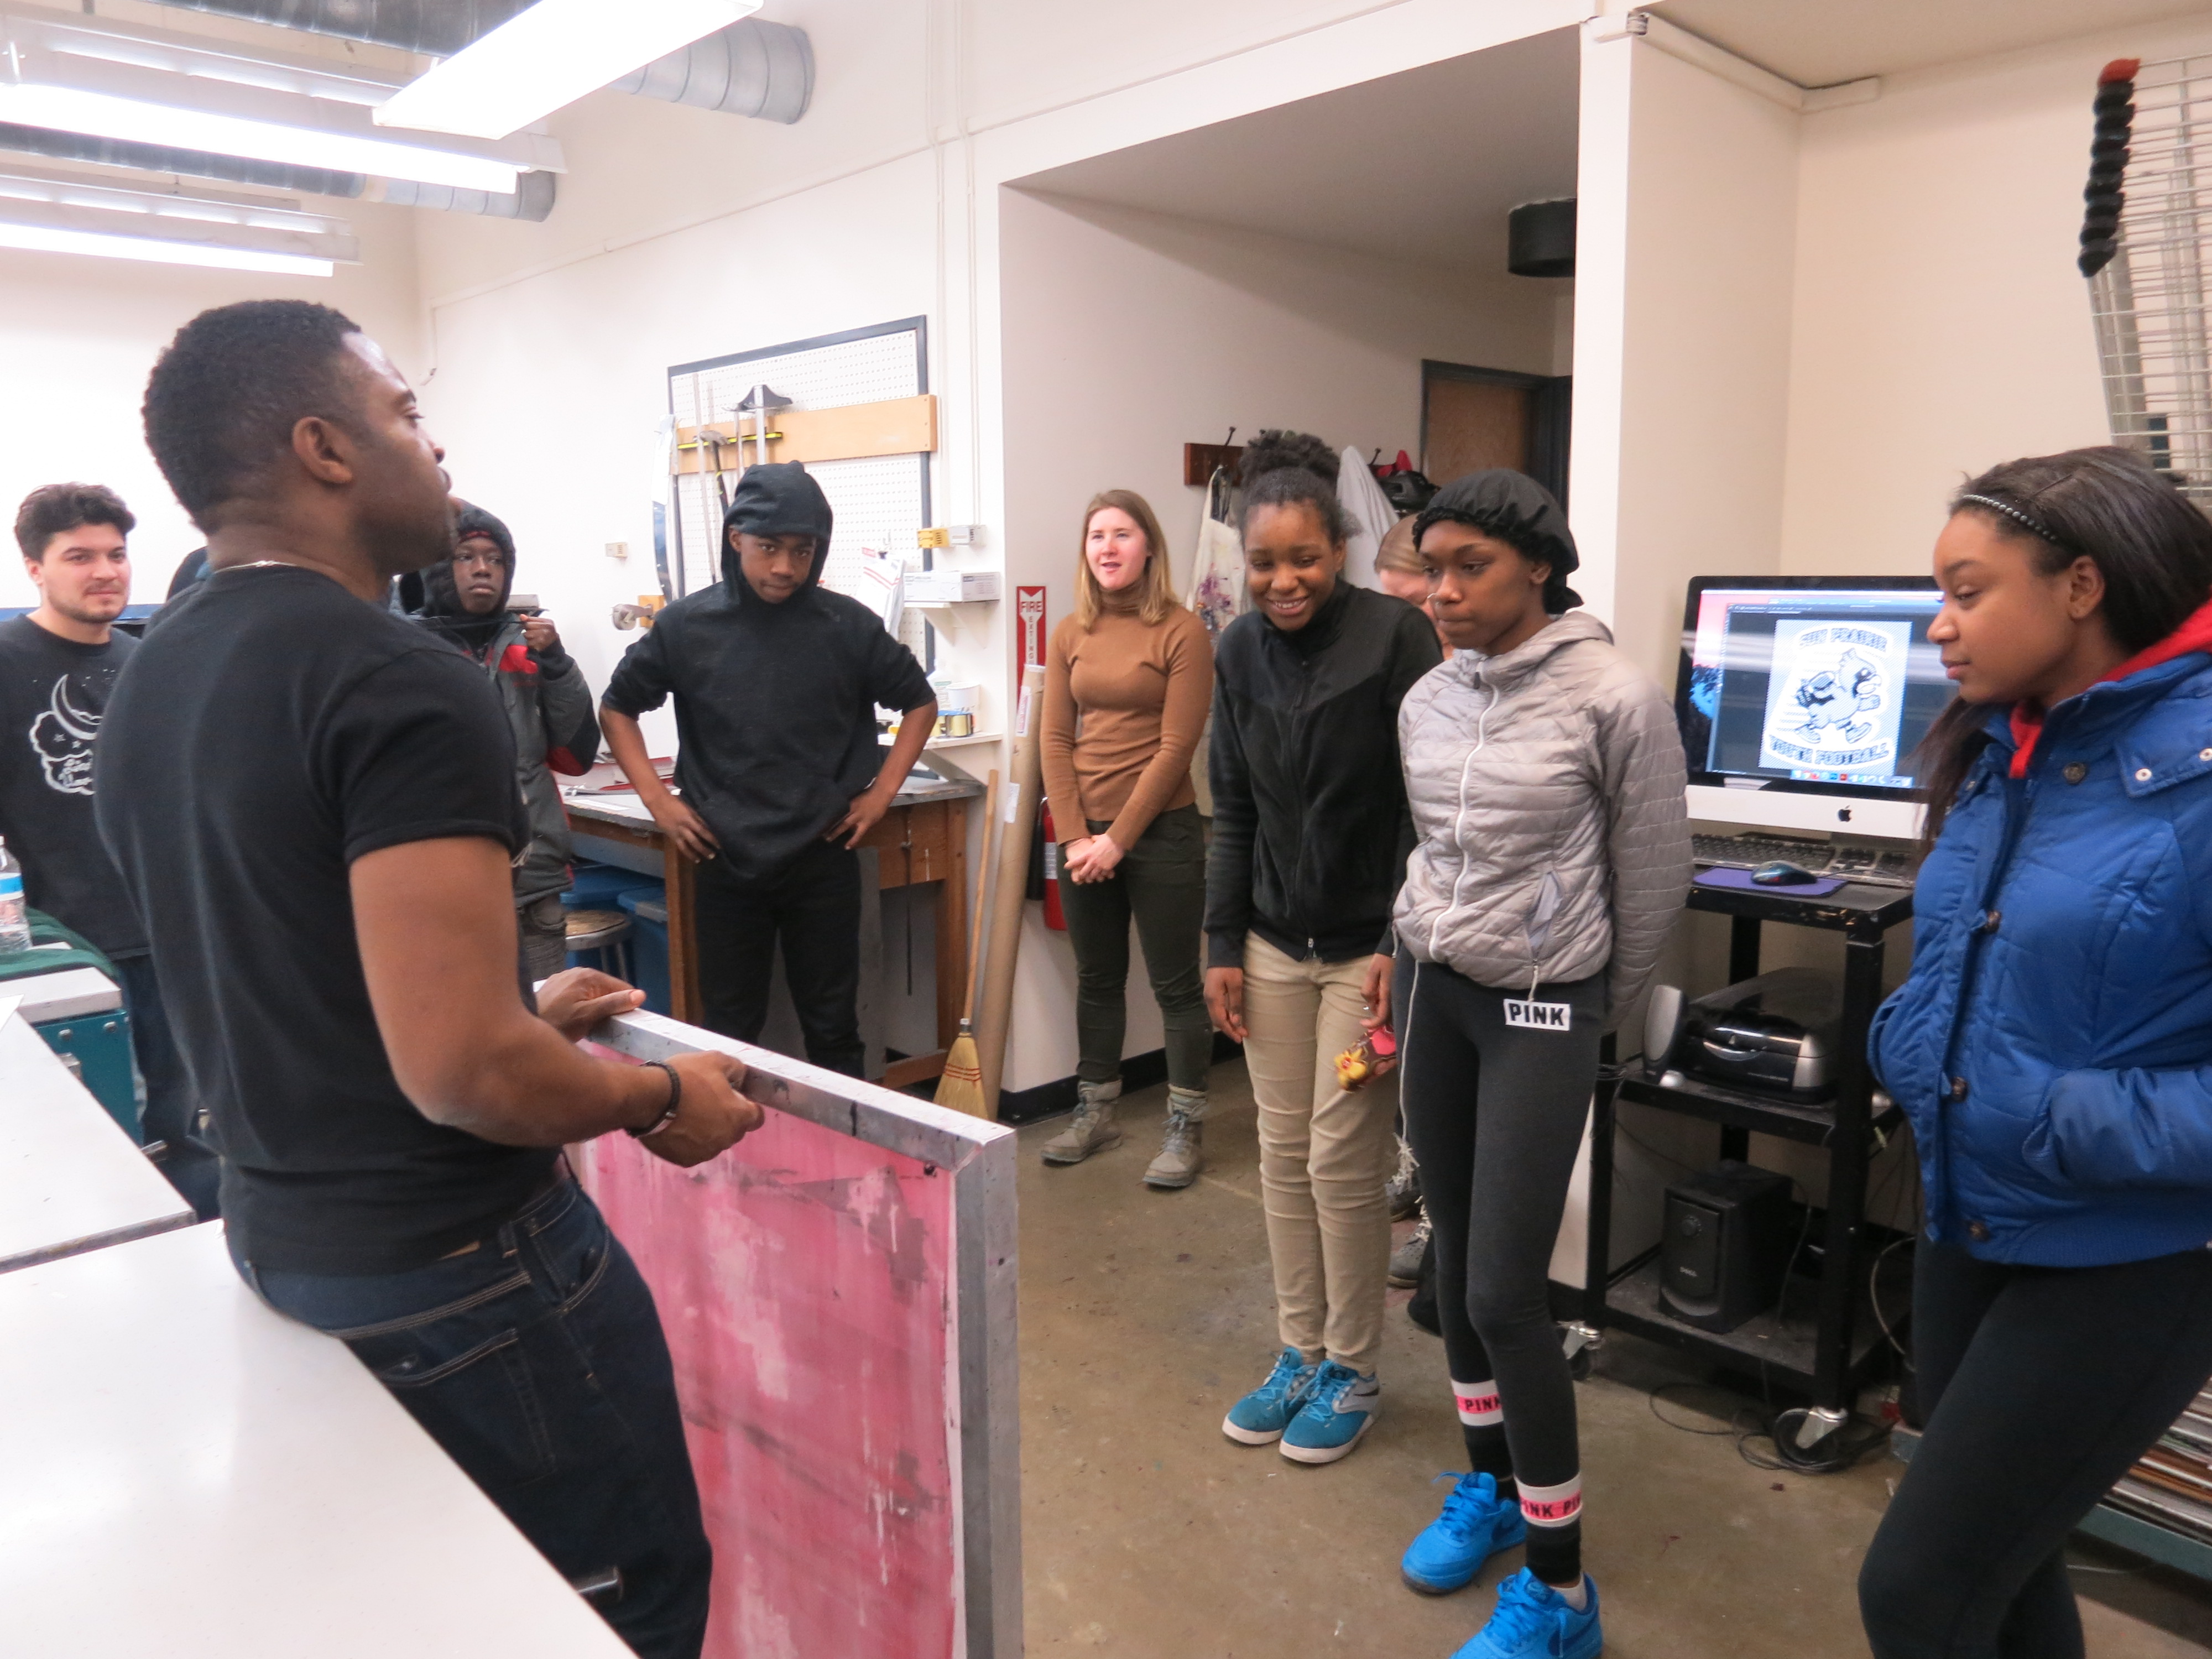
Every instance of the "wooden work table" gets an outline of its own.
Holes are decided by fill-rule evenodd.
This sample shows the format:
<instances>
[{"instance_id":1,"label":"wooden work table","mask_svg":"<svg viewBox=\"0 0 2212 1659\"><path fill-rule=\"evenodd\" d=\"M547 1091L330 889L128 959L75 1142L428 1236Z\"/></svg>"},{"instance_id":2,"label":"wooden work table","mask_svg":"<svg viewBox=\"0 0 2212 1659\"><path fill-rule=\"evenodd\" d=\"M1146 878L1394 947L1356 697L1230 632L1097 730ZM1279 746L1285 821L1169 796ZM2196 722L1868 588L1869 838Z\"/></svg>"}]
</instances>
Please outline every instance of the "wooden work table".
<instances>
[{"instance_id":1,"label":"wooden work table","mask_svg":"<svg viewBox=\"0 0 2212 1659\"><path fill-rule=\"evenodd\" d=\"M888 1087L902 1087L941 1075L945 1051L957 1033L968 958L966 804L984 793L981 786L963 778L945 778L918 771L900 791L890 810L860 845L877 851L881 889L936 882L935 963L938 1051L890 1062L882 1080ZM634 793L626 790L605 793L564 792L564 801L579 855L661 876L666 889L672 1015L684 1023L699 1024L702 1011L698 987L694 862L676 851Z\"/></svg>"}]
</instances>

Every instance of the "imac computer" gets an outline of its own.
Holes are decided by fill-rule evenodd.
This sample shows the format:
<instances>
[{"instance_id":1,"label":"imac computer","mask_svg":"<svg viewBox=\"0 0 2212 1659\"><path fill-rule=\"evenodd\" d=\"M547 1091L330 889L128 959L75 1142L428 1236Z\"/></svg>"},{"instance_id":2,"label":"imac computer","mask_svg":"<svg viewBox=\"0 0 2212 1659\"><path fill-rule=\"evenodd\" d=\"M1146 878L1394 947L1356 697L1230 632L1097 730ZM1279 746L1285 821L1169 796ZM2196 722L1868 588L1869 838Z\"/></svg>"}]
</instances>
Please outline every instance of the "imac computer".
<instances>
[{"instance_id":1,"label":"imac computer","mask_svg":"<svg viewBox=\"0 0 2212 1659\"><path fill-rule=\"evenodd\" d=\"M1932 720L1955 693L1928 634L1942 595L1923 578L1697 577L1689 586L1675 699L1688 770L1688 811L1692 820L1776 830L1826 831L1838 837L1911 840L1918 835L1923 810L1915 797L1914 755Z\"/></svg>"}]
</instances>

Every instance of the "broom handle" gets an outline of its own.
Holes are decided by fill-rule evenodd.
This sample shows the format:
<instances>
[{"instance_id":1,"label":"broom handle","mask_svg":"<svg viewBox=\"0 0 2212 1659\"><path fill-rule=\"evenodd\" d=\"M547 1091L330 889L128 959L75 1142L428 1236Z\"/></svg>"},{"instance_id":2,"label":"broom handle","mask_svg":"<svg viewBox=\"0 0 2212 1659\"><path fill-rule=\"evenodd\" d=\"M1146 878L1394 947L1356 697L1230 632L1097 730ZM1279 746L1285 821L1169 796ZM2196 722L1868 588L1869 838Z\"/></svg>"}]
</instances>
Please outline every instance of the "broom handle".
<instances>
[{"instance_id":1,"label":"broom handle","mask_svg":"<svg viewBox=\"0 0 2212 1659\"><path fill-rule=\"evenodd\" d=\"M990 854L996 815L999 775L995 769L989 771L987 787L985 831L977 874L972 923L968 939L969 961L962 1012L963 1024L972 1026L980 966L982 954L981 933L984 902L991 866Z\"/></svg>"}]
</instances>

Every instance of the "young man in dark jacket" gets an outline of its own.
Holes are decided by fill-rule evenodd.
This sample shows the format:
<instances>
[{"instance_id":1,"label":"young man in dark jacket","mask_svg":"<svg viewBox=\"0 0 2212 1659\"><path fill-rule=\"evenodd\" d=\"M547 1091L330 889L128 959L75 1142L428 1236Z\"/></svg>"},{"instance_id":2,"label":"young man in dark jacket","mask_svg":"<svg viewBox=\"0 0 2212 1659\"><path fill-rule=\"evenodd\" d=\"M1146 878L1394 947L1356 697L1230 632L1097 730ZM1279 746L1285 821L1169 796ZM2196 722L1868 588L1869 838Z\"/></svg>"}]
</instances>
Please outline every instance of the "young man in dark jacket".
<instances>
[{"instance_id":1,"label":"young man in dark jacket","mask_svg":"<svg viewBox=\"0 0 2212 1659\"><path fill-rule=\"evenodd\" d=\"M811 1062L858 1077L864 1060L857 1013L861 884L854 849L888 809L934 726L937 705L922 668L865 605L819 586L832 528L831 507L800 463L757 465L744 473L725 520L724 581L667 606L619 664L602 701L608 746L656 821L685 855L700 862L696 899L701 990L708 1027L746 1042L756 1041L766 1019L775 948L781 936L787 981ZM636 719L674 694L679 743L674 794L655 774ZM902 710L899 735L887 754L876 739L875 708Z\"/></svg>"},{"instance_id":2,"label":"young man in dark jacket","mask_svg":"<svg viewBox=\"0 0 2212 1659\"><path fill-rule=\"evenodd\" d=\"M458 514L454 554L422 571L425 602L418 619L452 641L486 671L498 691L515 742L517 772L531 833L530 847L513 877L524 968L534 982L562 970L566 960L566 913L560 896L569 888L573 848L555 774L579 775L589 769L598 751L599 732L590 689L550 618L538 613L519 615L508 609L515 571L515 544L506 524L473 504Z\"/></svg>"}]
</instances>

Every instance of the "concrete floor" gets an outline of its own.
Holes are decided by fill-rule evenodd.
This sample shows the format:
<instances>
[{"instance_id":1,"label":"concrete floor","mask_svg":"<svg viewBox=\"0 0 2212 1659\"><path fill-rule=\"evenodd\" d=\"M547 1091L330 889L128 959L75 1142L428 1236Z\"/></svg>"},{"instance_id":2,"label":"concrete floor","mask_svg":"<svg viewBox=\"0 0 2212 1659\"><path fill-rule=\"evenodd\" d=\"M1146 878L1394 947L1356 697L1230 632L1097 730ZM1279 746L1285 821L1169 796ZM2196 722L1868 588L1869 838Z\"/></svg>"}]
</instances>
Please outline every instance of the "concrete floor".
<instances>
[{"instance_id":1,"label":"concrete floor","mask_svg":"<svg viewBox=\"0 0 2212 1659\"><path fill-rule=\"evenodd\" d=\"M1024 1533L1027 1647L1032 1654L1091 1650L1168 1659L1227 1659L1324 1652L1444 1659L1488 1616L1495 1583L1521 1565L1516 1550L1456 1596L1427 1599L1403 1588L1395 1566L1406 1541L1434 1515L1445 1490L1430 1480L1463 1461L1439 1342L1403 1316L1404 1291L1393 1294L1382 1363L1383 1411L1361 1449L1340 1464L1314 1469L1226 1440L1218 1425L1229 1403L1262 1376L1277 1348L1249 1093L1240 1063L1216 1068L1206 1175L1183 1193L1154 1193L1140 1184L1164 1108L1164 1087L1125 1102L1123 1145L1073 1168L1043 1168L1036 1152L1060 1121L1024 1127L1020 1186ZM1902 1467L1881 1456L1845 1474L1815 1478L1762 1471L1741 1461L1729 1437L1682 1433L1656 1420L1648 1392L1656 1382L1706 1376L1667 1351L1616 1334L1578 1392L1588 1500L1586 1560L1604 1595L1608 1654L1618 1659L1863 1659L1853 1589L1858 1562ZM2076 1581L2094 1659L2176 1659L2212 1652L2212 1600L2187 1583L2122 1556L2083 1556ZM1716 1429L1728 1397L1694 1387L1671 1391L1664 1407L1671 1419Z\"/></svg>"}]
</instances>

